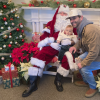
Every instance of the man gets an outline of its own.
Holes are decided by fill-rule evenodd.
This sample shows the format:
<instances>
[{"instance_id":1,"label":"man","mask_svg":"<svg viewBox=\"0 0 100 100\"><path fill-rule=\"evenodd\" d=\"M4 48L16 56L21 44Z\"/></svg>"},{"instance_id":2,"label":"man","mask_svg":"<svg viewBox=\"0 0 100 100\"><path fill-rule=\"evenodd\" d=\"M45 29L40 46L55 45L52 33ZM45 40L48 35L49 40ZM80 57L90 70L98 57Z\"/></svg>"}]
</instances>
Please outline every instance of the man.
<instances>
[{"instance_id":1,"label":"man","mask_svg":"<svg viewBox=\"0 0 100 100\"><path fill-rule=\"evenodd\" d=\"M82 51L85 52L86 52L87 50L88 54L83 60L81 63L78 63L79 70L83 78L83 81L77 81L74 83L78 86L88 86L88 84L90 88L89 89L85 94L85 97L90 97L94 96L97 92L96 88L96 84L92 71L100 69L100 29L98 25L92 24L94 23L89 21L85 18L84 18L81 11L77 9L74 9L69 12L69 18L73 27L77 29L77 33L80 39L74 46L69 49L69 50L71 54L74 50L74 54L79 48L82 48Z\"/></svg>"},{"instance_id":2,"label":"man","mask_svg":"<svg viewBox=\"0 0 100 100\"><path fill-rule=\"evenodd\" d=\"M69 7L65 5L64 6L63 4L59 6L54 15L52 21L48 22L46 26L43 30L43 34L40 38L40 42L38 43L38 47L42 47L41 51L39 51L39 53L35 56L32 57L30 61L33 66L29 68L28 72L30 83L30 85L28 89L23 92L22 96L25 97L29 96L32 92L37 90L37 79L40 77L42 77L44 67L57 55L58 55L59 51L59 49L60 49L58 44L53 42L56 41L56 40L58 36L59 31L65 29L66 26L70 24L70 20L68 19L67 21L66 19L68 16L69 11ZM56 76L57 78L55 79L55 83L57 86L58 87L61 87L61 85L59 86L59 84L57 84L58 79L60 80L62 76L63 75L58 74L60 75L57 74ZM65 71L65 76L69 74L67 73L70 71ZM68 64L66 61L64 64L68 65ZM74 33L76 34L75 31ZM69 65L68 68L69 70ZM64 68L63 69L64 71Z\"/></svg>"}]
</instances>

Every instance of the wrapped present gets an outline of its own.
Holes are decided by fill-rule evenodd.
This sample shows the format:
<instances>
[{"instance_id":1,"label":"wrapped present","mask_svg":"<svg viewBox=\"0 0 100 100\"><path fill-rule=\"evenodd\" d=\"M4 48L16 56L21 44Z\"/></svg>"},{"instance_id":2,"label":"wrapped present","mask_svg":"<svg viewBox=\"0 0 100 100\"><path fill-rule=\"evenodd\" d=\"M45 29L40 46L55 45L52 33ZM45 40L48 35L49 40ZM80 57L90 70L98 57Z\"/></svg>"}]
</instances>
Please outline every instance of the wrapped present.
<instances>
[{"instance_id":1,"label":"wrapped present","mask_svg":"<svg viewBox=\"0 0 100 100\"><path fill-rule=\"evenodd\" d=\"M0 84L4 83L3 82L2 76L0 76Z\"/></svg>"},{"instance_id":2,"label":"wrapped present","mask_svg":"<svg viewBox=\"0 0 100 100\"><path fill-rule=\"evenodd\" d=\"M2 70L2 74L3 80L10 79L10 72L9 71L5 71L5 68L0 69ZM11 74L12 78L18 77L18 74L17 67L14 66L14 70L11 70Z\"/></svg>"},{"instance_id":3,"label":"wrapped present","mask_svg":"<svg viewBox=\"0 0 100 100\"><path fill-rule=\"evenodd\" d=\"M5 89L13 87L16 87L20 85L20 82L19 77L15 77L17 78L12 78L12 87L11 84L11 80L9 79L3 80L4 88Z\"/></svg>"},{"instance_id":4,"label":"wrapped present","mask_svg":"<svg viewBox=\"0 0 100 100\"><path fill-rule=\"evenodd\" d=\"M9 71L9 65L4 65L5 71ZM13 69L14 71L14 65L12 63L10 67L12 71Z\"/></svg>"}]
</instances>

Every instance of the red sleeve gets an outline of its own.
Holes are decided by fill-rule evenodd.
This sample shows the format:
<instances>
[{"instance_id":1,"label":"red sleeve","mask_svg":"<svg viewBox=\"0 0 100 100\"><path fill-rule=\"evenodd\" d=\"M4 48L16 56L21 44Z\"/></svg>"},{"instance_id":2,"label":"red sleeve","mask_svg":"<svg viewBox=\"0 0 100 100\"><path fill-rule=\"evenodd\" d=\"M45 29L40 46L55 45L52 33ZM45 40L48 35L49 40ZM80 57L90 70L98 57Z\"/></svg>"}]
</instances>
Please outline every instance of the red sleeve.
<instances>
[{"instance_id":1,"label":"red sleeve","mask_svg":"<svg viewBox=\"0 0 100 100\"><path fill-rule=\"evenodd\" d=\"M49 37L50 33L44 32L40 37L40 41L46 38L47 37ZM49 21L46 25L46 26L49 30L50 28L51 21Z\"/></svg>"},{"instance_id":2,"label":"red sleeve","mask_svg":"<svg viewBox=\"0 0 100 100\"><path fill-rule=\"evenodd\" d=\"M77 29L75 28L73 28L73 31L74 35L77 35Z\"/></svg>"},{"instance_id":3,"label":"red sleeve","mask_svg":"<svg viewBox=\"0 0 100 100\"><path fill-rule=\"evenodd\" d=\"M40 37L40 41L45 39L47 36L48 38L50 33L44 32Z\"/></svg>"}]
</instances>

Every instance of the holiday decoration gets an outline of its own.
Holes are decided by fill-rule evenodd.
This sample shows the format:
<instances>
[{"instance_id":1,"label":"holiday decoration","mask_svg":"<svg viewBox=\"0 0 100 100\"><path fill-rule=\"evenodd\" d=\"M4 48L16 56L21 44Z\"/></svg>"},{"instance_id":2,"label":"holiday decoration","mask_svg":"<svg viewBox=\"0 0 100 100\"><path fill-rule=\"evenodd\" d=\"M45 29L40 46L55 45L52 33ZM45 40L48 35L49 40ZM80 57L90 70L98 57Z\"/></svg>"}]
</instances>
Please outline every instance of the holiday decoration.
<instances>
[{"instance_id":1,"label":"holiday decoration","mask_svg":"<svg viewBox=\"0 0 100 100\"><path fill-rule=\"evenodd\" d=\"M6 39L9 37L6 35L4 35L3 38Z\"/></svg>"},{"instance_id":2,"label":"holiday decoration","mask_svg":"<svg viewBox=\"0 0 100 100\"><path fill-rule=\"evenodd\" d=\"M40 2L43 3L43 1Z\"/></svg>"},{"instance_id":3,"label":"holiday decoration","mask_svg":"<svg viewBox=\"0 0 100 100\"><path fill-rule=\"evenodd\" d=\"M4 66L5 65L9 63L7 62L12 62L12 59L10 55L11 55L13 49L18 47L24 44L25 40L26 42L25 35L23 35L22 34L24 34L24 31L23 32L23 33L20 31L22 30L26 30L29 28L25 28L26 21L23 19L23 15L24 15L22 10L20 10L20 14L18 10L19 10L19 6L16 5L16 7L13 2L10 1L12 0L0 0L0 9L1 7L0 12L0 42L1 40L0 45L0 71ZM23 37L19 38L16 40L16 37L19 37L21 35L22 35L22 36ZM22 24L20 27L19 24L22 23ZM24 40L23 42L21 41Z\"/></svg>"},{"instance_id":4,"label":"holiday decoration","mask_svg":"<svg viewBox=\"0 0 100 100\"><path fill-rule=\"evenodd\" d=\"M3 8L6 9L7 7L7 5L3 5Z\"/></svg>"},{"instance_id":5,"label":"holiday decoration","mask_svg":"<svg viewBox=\"0 0 100 100\"><path fill-rule=\"evenodd\" d=\"M90 3L89 2L85 2L84 5L85 8L89 8L90 7Z\"/></svg>"},{"instance_id":6,"label":"holiday decoration","mask_svg":"<svg viewBox=\"0 0 100 100\"><path fill-rule=\"evenodd\" d=\"M12 35L11 31L10 34L11 35Z\"/></svg>"},{"instance_id":7,"label":"holiday decoration","mask_svg":"<svg viewBox=\"0 0 100 100\"><path fill-rule=\"evenodd\" d=\"M22 42L24 42L24 39L22 39Z\"/></svg>"},{"instance_id":8,"label":"holiday decoration","mask_svg":"<svg viewBox=\"0 0 100 100\"><path fill-rule=\"evenodd\" d=\"M60 4L60 2L57 2L57 4Z\"/></svg>"},{"instance_id":9,"label":"holiday decoration","mask_svg":"<svg viewBox=\"0 0 100 100\"><path fill-rule=\"evenodd\" d=\"M2 57L1 56L1 60L4 60L6 58Z\"/></svg>"},{"instance_id":10,"label":"holiday decoration","mask_svg":"<svg viewBox=\"0 0 100 100\"><path fill-rule=\"evenodd\" d=\"M10 18L10 20L13 20L13 18Z\"/></svg>"},{"instance_id":11,"label":"holiday decoration","mask_svg":"<svg viewBox=\"0 0 100 100\"><path fill-rule=\"evenodd\" d=\"M39 48L38 48L36 43L32 42L31 43L27 44L29 43L25 43L21 46L19 47L21 48L17 48L13 49L12 54L11 53L12 57L13 63L18 64L20 64L20 62L24 62L25 63L29 62L29 61L31 57L32 56L38 54L39 50Z\"/></svg>"},{"instance_id":12,"label":"holiday decoration","mask_svg":"<svg viewBox=\"0 0 100 100\"><path fill-rule=\"evenodd\" d=\"M24 30L21 30L22 33L24 33Z\"/></svg>"},{"instance_id":13,"label":"holiday decoration","mask_svg":"<svg viewBox=\"0 0 100 100\"><path fill-rule=\"evenodd\" d=\"M10 44L7 46L10 48L13 46Z\"/></svg>"},{"instance_id":14,"label":"holiday decoration","mask_svg":"<svg viewBox=\"0 0 100 100\"><path fill-rule=\"evenodd\" d=\"M2 70L2 72L3 80L10 79L10 74L8 73L10 73L8 68L7 67L8 70L6 72L5 68L0 69ZM13 70L11 70L12 78L18 77L18 74L17 67L14 67ZM7 65L6 65L6 66L10 67ZM11 67L9 68L11 69Z\"/></svg>"},{"instance_id":15,"label":"holiday decoration","mask_svg":"<svg viewBox=\"0 0 100 100\"><path fill-rule=\"evenodd\" d=\"M76 8L78 6L75 4L73 4L73 7Z\"/></svg>"},{"instance_id":16,"label":"holiday decoration","mask_svg":"<svg viewBox=\"0 0 100 100\"><path fill-rule=\"evenodd\" d=\"M30 0L34 3L33 4L32 6L37 5L35 6L39 6L39 2L36 0Z\"/></svg>"},{"instance_id":17,"label":"holiday decoration","mask_svg":"<svg viewBox=\"0 0 100 100\"><path fill-rule=\"evenodd\" d=\"M31 33L33 34L32 39L35 43L38 43L40 40L40 36L36 31L35 33Z\"/></svg>"},{"instance_id":18,"label":"holiday decoration","mask_svg":"<svg viewBox=\"0 0 100 100\"><path fill-rule=\"evenodd\" d=\"M16 27L16 31L19 31L21 29L17 28Z\"/></svg>"},{"instance_id":19,"label":"holiday decoration","mask_svg":"<svg viewBox=\"0 0 100 100\"><path fill-rule=\"evenodd\" d=\"M59 7L58 6L61 4L64 4L69 6L71 9L73 7L74 9L73 4L76 4L77 6L77 8L84 8L84 2L85 4L86 0L42 0L44 1L38 0L30 0L30 2L31 3L27 4L24 2L21 3L23 4L17 4L20 6L27 6L34 7L32 6L37 7L50 7L54 9ZM100 0L92 0L94 1L90 0L87 0L87 3L88 1L91 5L90 8L100 8ZM36 5L38 4L33 2L35 1L38 1L39 5ZM58 4L58 2L59 2L59 3Z\"/></svg>"},{"instance_id":20,"label":"holiday decoration","mask_svg":"<svg viewBox=\"0 0 100 100\"><path fill-rule=\"evenodd\" d=\"M32 6L30 2L29 5L30 8Z\"/></svg>"},{"instance_id":21,"label":"holiday decoration","mask_svg":"<svg viewBox=\"0 0 100 100\"><path fill-rule=\"evenodd\" d=\"M15 78L12 78L12 86L11 84L11 80L10 79L4 80L3 81L4 89L8 89L8 88L20 86L20 81L19 77Z\"/></svg>"},{"instance_id":22,"label":"holiday decoration","mask_svg":"<svg viewBox=\"0 0 100 100\"><path fill-rule=\"evenodd\" d=\"M2 19L5 21L8 19L5 17Z\"/></svg>"}]
</instances>

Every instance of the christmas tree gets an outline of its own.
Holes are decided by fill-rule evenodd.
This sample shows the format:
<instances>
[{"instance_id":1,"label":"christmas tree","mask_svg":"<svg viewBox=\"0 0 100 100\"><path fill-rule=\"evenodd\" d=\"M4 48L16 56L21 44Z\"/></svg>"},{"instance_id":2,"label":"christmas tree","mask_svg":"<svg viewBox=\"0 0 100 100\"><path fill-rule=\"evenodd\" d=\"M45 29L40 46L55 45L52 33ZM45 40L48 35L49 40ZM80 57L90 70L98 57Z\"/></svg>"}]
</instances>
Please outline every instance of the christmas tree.
<instances>
[{"instance_id":1,"label":"christmas tree","mask_svg":"<svg viewBox=\"0 0 100 100\"><path fill-rule=\"evenodd\" d=\"M24 22L26 21L22 18L22 14L18 13L19 7L15 6L14 3L11 2L11 0L7 1L8 0L0 0L0 69L4 67L4 65L8 64L8 62L12 62L11 55L12 50L15 48L20 46L24 44L25 40L25 36L24 31L25 27L23 23L22 22L26 23Z\"/></svg>"}]
</instances>

